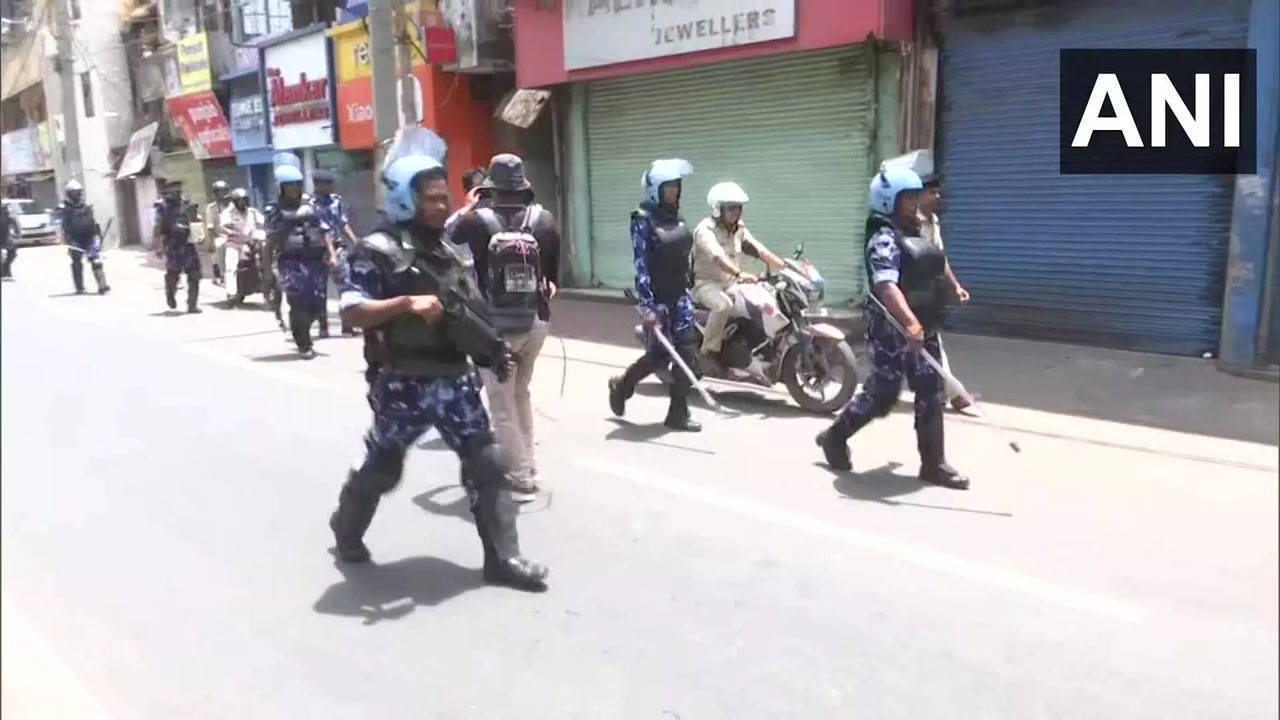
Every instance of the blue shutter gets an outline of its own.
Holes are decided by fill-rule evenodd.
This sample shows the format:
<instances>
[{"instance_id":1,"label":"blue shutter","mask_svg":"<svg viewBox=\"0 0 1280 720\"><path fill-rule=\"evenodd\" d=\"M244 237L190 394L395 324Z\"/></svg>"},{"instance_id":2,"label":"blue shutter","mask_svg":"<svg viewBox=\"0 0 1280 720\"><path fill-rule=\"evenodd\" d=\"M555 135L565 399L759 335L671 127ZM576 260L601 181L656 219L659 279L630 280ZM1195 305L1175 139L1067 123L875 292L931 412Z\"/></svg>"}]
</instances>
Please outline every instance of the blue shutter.
<instances>
[{"instance_id":1,"label":"blue shutter","mask_svg":"<svg viewBox=\"0 0 1280 720\"><path fill-rule=\"evenodd\" d=\"M944 184L943 231L954 270L973 296L973 306L953 314L953 326L961 329L1178 354L1198 354L1217 349L1234 178L1222 175L1068 176L1059 174L1058 51L1064 48L1233 48L1245 45L1249 7L1245 0L1175 3L1138 0L1134 2L1069 3L1052 8L1026 9L948 18L943 33L940 75L940 124L938 156Z\"/></svg>"}]
</instances>

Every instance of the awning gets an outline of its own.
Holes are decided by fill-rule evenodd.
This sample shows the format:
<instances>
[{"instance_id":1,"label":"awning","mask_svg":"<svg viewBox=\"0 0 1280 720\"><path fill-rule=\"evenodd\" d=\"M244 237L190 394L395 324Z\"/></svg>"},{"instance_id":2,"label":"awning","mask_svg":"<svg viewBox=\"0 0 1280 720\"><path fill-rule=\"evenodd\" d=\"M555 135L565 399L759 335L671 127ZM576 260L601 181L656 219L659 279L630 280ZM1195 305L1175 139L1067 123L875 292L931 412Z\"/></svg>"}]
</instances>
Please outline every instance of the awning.
<instances>
[{"instance_id":1,"label":"awning","mask_svg":"<svg viewBox=\"0 0 1280 720\"><path fill-rule=\"evenodd\" d=\"M0 75L0 99L7 99L40 82L42 78L41 73L43 58L42 32L31 31L14 47L12 52L4 52L1 60L2 68Z\"/></svg>"},{"instance_id":2,"label":"awning","mask_svg":"<svg viewBox=\"0 0 1280 720\"><path fill-rule=\"evenodd\" d=\"M124 179L140 173L145 168L150 157L151 148L159 126L157 122L153 122L133 133L126 153L121 163L116 179Z\"/></svg>"}]
</instances>

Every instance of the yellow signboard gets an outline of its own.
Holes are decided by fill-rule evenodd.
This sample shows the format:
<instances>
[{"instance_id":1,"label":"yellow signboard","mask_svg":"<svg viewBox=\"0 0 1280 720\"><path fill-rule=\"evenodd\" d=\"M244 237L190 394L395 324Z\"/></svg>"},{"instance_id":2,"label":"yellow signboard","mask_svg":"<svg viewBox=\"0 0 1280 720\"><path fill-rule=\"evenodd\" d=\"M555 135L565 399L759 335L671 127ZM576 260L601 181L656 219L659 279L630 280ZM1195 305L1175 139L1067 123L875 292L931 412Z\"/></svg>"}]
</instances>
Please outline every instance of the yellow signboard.
<instances>
[{"instance_id":1,"label":"yellow signboard","mask_svg":"<svg viewBox=\"0 0 1280 720\"><path fill-rule=\"evenodd\" d=\"M179 79L182 95L211 90L212 84L207 34L200 32L182 38L176 43Z\"/></svg>"}]
</instances>

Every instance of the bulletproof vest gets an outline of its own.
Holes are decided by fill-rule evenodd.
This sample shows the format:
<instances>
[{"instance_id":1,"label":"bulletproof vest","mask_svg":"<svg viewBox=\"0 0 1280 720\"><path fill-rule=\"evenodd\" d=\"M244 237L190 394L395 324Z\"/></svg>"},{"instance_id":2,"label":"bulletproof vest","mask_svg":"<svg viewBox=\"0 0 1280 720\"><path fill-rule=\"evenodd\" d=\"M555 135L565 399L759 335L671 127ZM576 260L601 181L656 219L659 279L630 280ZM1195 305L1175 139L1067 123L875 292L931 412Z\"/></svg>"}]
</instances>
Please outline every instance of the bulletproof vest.
<instances>
[{"instance_id":1,"label":"bulletproof vest","mask_svg":"<svg viewBox=\"0 0 1280 720\"><path fill-rule=\"evenodd\" d=\"M391 284L403 295L443 295L450 286L472 297L479 298L479 290L471 280L471 270L442 239L438 253L420 248L406 233L375 232L360 242L364 248L385 258L392 271ZM466 355L448 335L445 323L440 321L430 324L415 314L406 313L397 316L375 329L377 360L393 372L441 377L456 377L468 372ZM424 271L424 265L429 265L431 272ZM437 277L444 282L438 285Z\"/></svg>"},{"instance_id":2,"label":"bulletproof vest","mask_svg":"<svg viewBox=\"0 0 1280 720\"><path fill-rule=\"evenodd\" d=\"M670 306L676 303L689 286L690 256L693 245L693 236L681 218L656 207L644 204L631 216L647 219L653 231L653 241L646 259L655 300L659 303Z\"/></svg>"},{"instance_id":3,"label":"bulletproof vest","mask_svg":"<svg viewBox=\"0 0 1280 720\"><path fill-rule=\"evenodd\" d=\"M513 228L491 208L481 208L475 212L484 223L490 234L487 256L488 276L480 280L485 284L493 323L500 330L508 332L527 332L533 327L545 287L538 244L533 234L533 227L542 211L541 205L531 204L522 214L518 224Z\"/></svg>"},{"instance_id":4,"label":"bulletproof vest","mask_svg":"<svg viewBox=\"0 0 1280 720\"><path fill-rule=\"evenodd\" d=\"M159 213L164 242L170 246L177 246L190 242L191 236L191 214L188 203L182 202L175 203L166 200L161 203Z\"/></svg>"},{"instance_id":5,"label":"bulletproof vest","mask_svg":"<svg viewBox=\"0 0 1280 720\"><path fill-rule=\"evenodd\" d=\"M321 260L325 258L327 250L324 240L324 232L321 226L321 220L313 208L309 207L307 212L301 214L296 210L288 210L277 206L269 225L269 233L276 238L282 259L299 260Z\"/></svg>"},{"instance_id":6,"label":"bulletproof vest","mask_svg":"<svg viewBox=\"0 0 1280 720\"><path fill-rule=\"evenodd\" d=\"M96 231L96 226L93 211L91 206L83 202L75 204L67 202L63 204L62 220L64 224L64 230L70 239L77 242L85 242L92 239Z\"/></svg>"},{"instance_id":7,"label":"bulletproof vest","mask_svg":"<svg viewBox=\"0 0 1280 720\"><path fill-rule=\"evenodd\" d=\"M946 253L928 238L895 233L901 256L899 286L913 312L924 327L929 330L938 329L944 317L948 299L944 277L947 260Z\"/></svg>"}]
</instances>

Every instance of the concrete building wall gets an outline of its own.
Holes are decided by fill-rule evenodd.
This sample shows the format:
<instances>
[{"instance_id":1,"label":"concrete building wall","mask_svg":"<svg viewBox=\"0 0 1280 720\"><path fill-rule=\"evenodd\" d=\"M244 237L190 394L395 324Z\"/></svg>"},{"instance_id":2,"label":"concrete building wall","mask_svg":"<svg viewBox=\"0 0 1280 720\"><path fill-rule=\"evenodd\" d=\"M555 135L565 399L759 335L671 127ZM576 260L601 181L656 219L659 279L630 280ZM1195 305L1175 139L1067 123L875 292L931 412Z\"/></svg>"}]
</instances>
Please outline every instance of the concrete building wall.
<instances>
[{"instance_id":1,"label":"concrete building wall","mask_svg":"<svg viewBox=\"0 0 1280 720\"><path fill-rule=\"evenodd\" d=\"M133 127L132 92L124 47L120 40L120 19L118 5L106 2L80 2L81 18L72 22L75 87L74 106L78 121L81 173L88 201L93 204L100 223L106 228L107 220L115 217L119 209L111 150L126 147ZM61 79L55 70L56 43L52 36L47 44L43 77L50 116L61 116L64 110ZM54 150L54 165L59 189L71 178L61 150ZM106 239L108 247L119 245L119 223L113 223ZM87 73L89 80L89 98L92 105L92 117L87 116L83 81ZM56 36L56 26L51 28L51 35Z\"/></svg>"}]
</instances>

